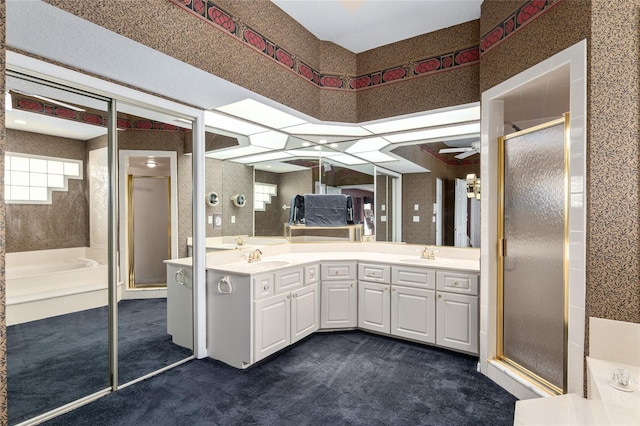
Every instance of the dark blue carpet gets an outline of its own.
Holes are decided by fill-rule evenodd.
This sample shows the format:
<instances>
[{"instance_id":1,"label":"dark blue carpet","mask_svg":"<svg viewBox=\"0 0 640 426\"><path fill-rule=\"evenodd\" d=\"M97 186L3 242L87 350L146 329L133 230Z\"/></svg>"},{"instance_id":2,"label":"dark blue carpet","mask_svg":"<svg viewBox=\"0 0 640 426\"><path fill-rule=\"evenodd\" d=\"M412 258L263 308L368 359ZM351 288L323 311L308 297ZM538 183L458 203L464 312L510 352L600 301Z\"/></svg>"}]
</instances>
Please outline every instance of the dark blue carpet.
<instances>
[{"instance_id":1,"label":"dark blue carpet","mask_svg":"<svg viewBox=\"0 0 640 426\"><path fill-rule=\"evenodd\" d=\"M195 360L105 397L46 423L50 425L447 425L512 425L516 398L476 371L476 358L465 355L361 332L338 333L319 333L247 370L238 370L211 359Z\"/></svg>"},{"instance_id":2,"label":"dark blue carpet","mask_svg":"<svg viewBox=\"0 0 640 426\"><path fill-rule=\"evenodd\" d=\"M107 308L103 307L7 327L8 415L10 424L18 423L108 387L108 331ZM148 299L144 300L124 300L119 303L119 363L120 383L124 383L190 356L192 351L174 345L166 331L166 299Z\"/></svg>"}]
</instances>

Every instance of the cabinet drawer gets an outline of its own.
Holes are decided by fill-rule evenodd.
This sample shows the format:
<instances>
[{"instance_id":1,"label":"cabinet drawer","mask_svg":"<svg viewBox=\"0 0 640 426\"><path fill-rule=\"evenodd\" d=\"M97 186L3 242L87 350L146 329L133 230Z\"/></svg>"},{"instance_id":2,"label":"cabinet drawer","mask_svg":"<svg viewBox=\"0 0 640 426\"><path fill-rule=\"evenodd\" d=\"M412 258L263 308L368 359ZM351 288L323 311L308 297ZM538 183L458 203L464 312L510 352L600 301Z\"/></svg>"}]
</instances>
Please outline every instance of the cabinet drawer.
<instances>
[{"instance_id":1,"label":"cabinet drawer","mask_svg":"<svg viewBox=\"0 0 640 426\"><path fill-rule=\"evenodd\" d=\"M357 275L357 262L337 262L333 263L321 263L321 277L322 281L337 280L348 280L352 279L355 280Z\"/></svg>"},{"instance_id":2,"label":"cabinet drawer","mask_svg":"<svg viewBox=\"0 0 640 426\"><path fill-rule=\"evenodd\" d=\"M436 274L434 270L422 268L418 268L399 266L394 266L392 269L392 284L404 285L429 289L436 289Z\"/></svg>"},{"instance_id":3,"label":"cabinet drawer","mask_svg":"<svg viewBox=\"0 0 640 426\"><path fill-rule=\"evenodd\" d=\"M298 268L296 269L291 269L282 271L278 271L274 273L275 277L275 293L278 294L284 291L287 291L298 288L303 286L303 268Z\"/></svg>"},{"instance_id":4,"label":"cabinet drawer","mask_svg":"<svg viewBox=\"0 0 640 426\"><path fill-rule=\"evenodd\" d=\"M264 275L259 275L252 277L253 294L254 300L258 300L269 296L274 294L274 274L266 274Z\"/></svg>"},{"instance_id":5,"label":"cabinet drawer","mask_svg":"<svg viewBox=\"0 0 640 426\"><path fill-rule=\"evenodd\" d=\"M312 284L318 282L319 278L319 266L320 265L316 264L315 265L305 266L304 269L304 284L307 285Z\"/></svg>"},{"instance_id":6,"label":"cabinet drawer","mask_svg":"<svg viewBox=\"0 0 640 426\"><path fill-rule=\"evenodd\" d=\"M359 280L373 282L383 283L390 284L390 267L381 265L370 264L366 264L360 263L358 267L358 274Z\"/></svg>"},{"instance_id":7,"label":"cabinet drawer","mask_svg":"<svg viewBox=\"0 0 640 426\"><path fill-rule=\"evenodd\" d=\"M437 289L441 291L445 291L471 295L478 295L478 275L462 273L446 271L437 271Z\"/></svg>"}]
</instances>

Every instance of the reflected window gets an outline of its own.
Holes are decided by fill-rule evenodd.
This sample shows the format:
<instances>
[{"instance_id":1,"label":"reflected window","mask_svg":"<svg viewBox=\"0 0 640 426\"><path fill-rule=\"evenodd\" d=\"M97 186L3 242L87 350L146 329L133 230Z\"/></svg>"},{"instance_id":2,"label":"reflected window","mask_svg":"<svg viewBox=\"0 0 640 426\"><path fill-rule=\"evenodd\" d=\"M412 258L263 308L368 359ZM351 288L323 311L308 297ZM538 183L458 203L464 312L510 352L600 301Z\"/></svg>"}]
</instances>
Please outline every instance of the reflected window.
<instances>
[{"instance_id":1,"label":"reflected window","mask_svg":"<svg viewBox=\"0 0 640 426\"><path fill-rule=\"evenodd\" d=\"M5 199L7 203L40 204L52 204L52 191L68 191L68 179L83 179L83 162L79 160L11 153L6 153L5 158Z\"/></svg>"},{"instance_id":2,"label":"reflected window","mask_svg":"<svg viewBox=\"0 0 640 426\"><path fill-rule=\"evenodd\" d=\"M271 204L271 199L277 195L277 185L265 183L257 183L257 181L254 185L254 211L265 211L267 204Z\"/></svg>"}]
</instances>

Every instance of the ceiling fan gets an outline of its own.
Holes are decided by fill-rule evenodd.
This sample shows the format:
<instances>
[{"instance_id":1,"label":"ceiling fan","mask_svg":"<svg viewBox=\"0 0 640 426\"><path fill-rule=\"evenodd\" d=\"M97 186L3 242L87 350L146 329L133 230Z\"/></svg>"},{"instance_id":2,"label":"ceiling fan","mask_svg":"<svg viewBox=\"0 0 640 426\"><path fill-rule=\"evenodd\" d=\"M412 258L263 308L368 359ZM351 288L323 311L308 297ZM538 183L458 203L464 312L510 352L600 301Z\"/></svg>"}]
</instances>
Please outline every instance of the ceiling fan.
<instances>
[{"instance_id":1,"label":"ceiling fan","mask_svg":"<svg viewBox=\"0 0 640 426\"><path fill-rule=\"evenodd\" d=\"M480 141L476 142L472 142L470 147L462 147L444 148L439 150L439 154L452 153L461 153L457 155L456 154L455 158L460 159L464 159L480 152Z\"/></svg>"}]
</instances>

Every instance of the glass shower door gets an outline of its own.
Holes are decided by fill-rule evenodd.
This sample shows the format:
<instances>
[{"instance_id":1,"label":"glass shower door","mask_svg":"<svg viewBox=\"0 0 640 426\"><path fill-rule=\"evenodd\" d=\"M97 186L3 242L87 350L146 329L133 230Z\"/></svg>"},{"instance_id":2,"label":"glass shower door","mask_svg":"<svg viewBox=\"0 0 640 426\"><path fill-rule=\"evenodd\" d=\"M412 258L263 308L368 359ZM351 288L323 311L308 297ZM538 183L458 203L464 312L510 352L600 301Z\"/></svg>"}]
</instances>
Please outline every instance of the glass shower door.
<instances>
[{"instance_id":1,"label":"glass shower door","mask_svg":"<svg viewBox=\"0 0 640 426\"><path fill-rule=\"evenodd\" d=\"M501 210L499 228L499 275L501 283L501 317L502 337L498 353L501 359L553 393L562 393L566 387L566 264L565 260L567 211L565 137L567 123L564 118L510 135L500 140L500 155L502 175L500 188Z\"/></svg>"}]
</instances>

